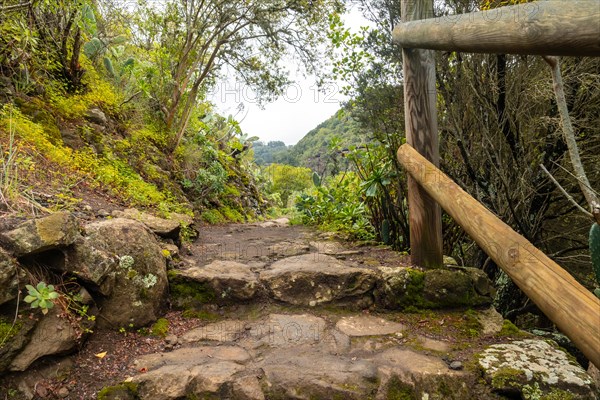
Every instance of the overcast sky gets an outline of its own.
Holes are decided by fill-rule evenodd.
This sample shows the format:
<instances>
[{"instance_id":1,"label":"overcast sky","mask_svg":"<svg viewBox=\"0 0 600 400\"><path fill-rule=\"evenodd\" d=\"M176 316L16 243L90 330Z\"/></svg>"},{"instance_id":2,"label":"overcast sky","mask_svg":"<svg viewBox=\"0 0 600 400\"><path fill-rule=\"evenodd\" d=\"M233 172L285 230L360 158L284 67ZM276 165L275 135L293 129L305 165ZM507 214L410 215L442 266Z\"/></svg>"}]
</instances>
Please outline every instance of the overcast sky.
<instances>
[{"instance_id":1,"label":"overcast sky","mask_svg":"<svg viewBox=\"0 0 600 400\"><path fill-rule=\"evenodd\" d=\"M324 86L324 93L317 90L315 77L310 77L305 78L300 75L292 76L297 82L286 88L285 95L274 102L265 105L264 109L260 109L254 100L253 93L241 84L234 81L222 82L216 87L209 98L217 107L220 114L226 116L231 114L239 121L244 132L251 136L257 136L264 142L279 140L289 145L297 143L305 134L332 115L340 108L340 102L346 99L338 90L338 85L334 83ZM369 24L358 11L353 11L344 17L345 24L356 31L360 26ZM288 69L292 72L296 70L296 65L290 65ZM239 110L242 103L243 109Z\"/></svg>"}]
</instances>

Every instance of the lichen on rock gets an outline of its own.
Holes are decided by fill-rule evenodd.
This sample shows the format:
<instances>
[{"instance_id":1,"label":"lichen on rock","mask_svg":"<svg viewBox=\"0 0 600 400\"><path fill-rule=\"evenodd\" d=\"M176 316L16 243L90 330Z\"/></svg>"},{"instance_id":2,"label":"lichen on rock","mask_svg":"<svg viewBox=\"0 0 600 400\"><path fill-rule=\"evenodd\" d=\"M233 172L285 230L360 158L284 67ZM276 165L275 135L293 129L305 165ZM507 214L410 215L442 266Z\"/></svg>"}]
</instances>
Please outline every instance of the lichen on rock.
<instances>
[{"instance_id":1,"label":"lichen on rock","mask_svg":"<svg viewBox=\"0 0 600 400\"><path fill-rule=\"evenodd\" d=\"M479 365L482 369L486 380L492 385L493 389L499 392L519 394L523 395L523 387L537 385L541 394L548 394L553 391L560 390L571 393L574 399L596 399L594 382L586 372L563 351L550 342L532 339L525 339L508 343L491 345L479 355Z\"/></svg>"}]
</instances>

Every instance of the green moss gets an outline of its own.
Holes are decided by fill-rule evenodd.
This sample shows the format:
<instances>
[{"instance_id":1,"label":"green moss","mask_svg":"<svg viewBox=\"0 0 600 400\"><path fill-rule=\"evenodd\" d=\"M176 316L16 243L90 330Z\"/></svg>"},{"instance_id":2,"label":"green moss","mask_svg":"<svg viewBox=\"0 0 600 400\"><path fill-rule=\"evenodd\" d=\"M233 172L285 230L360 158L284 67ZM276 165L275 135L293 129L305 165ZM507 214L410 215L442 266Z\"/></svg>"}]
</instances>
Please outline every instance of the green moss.
<instances>
[{"instance_id":1,"label":"green moss","mask_svg":"<svg viewBox=\"0 0 600 400\"><path fill-rule=\"evenodd\" d=\"M464 323L461 327L462 327L462 332L465 337L474 338L480 335L482 330L482 326L477 317L477 313L473 310L469 309L464 313L463 317Z\"/></svg>"},{"instance_id":2,"label":"green moss","mask_svg":"<svg viewBox=\"0 0 600 400\"><path fill-rule=\"evenodd\" d=\"M424 272L410 268L408 268L405 273L407 274L406 279L406 285L402 292L397 295L394 308L402 309L408 312L418 312L418 310L429 307L431 305L424 299L423 295L425 276Z\"/></svg>"},{"instance_id":3,"label":"green moss","mask_svg":"<svg viewBox=\"0 0 600 400\"><path fill-rule=\"evenodd\" d=\"M417 400L417 398L412 387L400 381L398 377L394 376L389 381L387 389L386 400Z\"/></svg>"},{"instance_id":4,"label":"green moss","mask_svg":"<svg viewBox=\"0 0 600 400\"><path fill-rule=\"evenodd\" d=\"M23 323L17 319L13 326L13 320L7 319L3 317L0 317L0 348L4 347L5 344L9 342L11 338L18 334L22 327Z\"/></svg>"},{"instance_id":5,"label":"green moss","mask_svg":"<svg viewBox=\"0 0 600 400\"><path fill-rule=\"evenodd\" d=\"M502 328L498 334L498 336L523 336L525 332L523 332L510 321L508 320L504 320L503 323Z\"/></svg>"},{"instance_id":6,"label":"green moss","mask_svg":"<svg viewBox=\"0 0 600 400\"><path fill-rule=\"evenodd\" d=\"M152 335L163 338L167 336L169 329L169 322L167 319L163 318L159 318L152 326L150 331Z\"/></svg>"},{"instance_id":7,"label":"green moss","mask_svg":"<svg viewBox=\"0 0 600 400\"><path fill-rule=\"evenodd\" d=\"M118 385L106 387L99 392L97 396L97 400L135 400L139 399L138 394L138 384L130 382L125 382Z\"/></svg>"},{"instance_id":8,"label":"green moss","mask_svg":"<svg viewBox=\"0 0 600 400\"><path fill-rule=\"evenodd\" d=\"M174 270L168 270L167 273L167 277L169 282L176 279L177 278L179 274L178 271Z\"/></svg>"},{"instance_id":9,"label":"green moss","mask_svg":"<svg viewBox=\"0 0 600 400\"><path fill-rule=\"evenodd\" d=\"M244 220L244 216L239 212L229 207L223 207L220 211L223 216L228 220L234 222L243 222Z\"/></svg>"},{"instance_id":10,"label":"green moss","mask_svg":"<svg viewBox=\"0 0 600 400\"><path fill-rule=\"evenodd\" d=\"M176 305L185 309L194 308L198 308L205 304L213 303L217 296L213 288L207 283L202 283L191 281L182 282L176 279L171 282L170 288L172 299Z\"/></svg>"},{"instance_id":11,"label":"green moss","mask_svg":"<svg viewBox=\"0 0 600 400\"><path fill-rule=\"evenodd\" d=\"M550 393L541 396L539 400L574 400L577 398L573 393L559 389L552 389Z\"/></svg>"},{"instance_id":12,"label":"green moss","mask_svg":"<svg viewBox=\"0 0 600 400\"><path fill-rule=\"evenodd\" d=\"M521 388L523 382L527 381L524 371L508 367L498 369L494 375L491 383L493 388L501 390L509 388L513 388L517 389Z\"/></svg>"},{"instance_id":13,"label":"green moss","mask_svg":"<svg viewBox=\"0 0 600 400\"><path fill-rule=\"evenodd\" d=\"M217 224L226 222L226 220L224 216L217 210L212 209L214 210L207 210L201 213L201 219L205 222L209 223L210 224Z\"/></svg>"}]
</instances>

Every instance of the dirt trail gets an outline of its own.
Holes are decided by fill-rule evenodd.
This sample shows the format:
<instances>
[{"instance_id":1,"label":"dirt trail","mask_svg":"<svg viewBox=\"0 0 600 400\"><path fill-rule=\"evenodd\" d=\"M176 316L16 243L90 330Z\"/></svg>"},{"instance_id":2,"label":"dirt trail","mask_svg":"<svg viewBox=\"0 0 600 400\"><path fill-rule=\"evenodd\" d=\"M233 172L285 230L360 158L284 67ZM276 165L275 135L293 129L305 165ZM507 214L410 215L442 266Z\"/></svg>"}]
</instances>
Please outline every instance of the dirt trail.
<instances>
[{"instance_id":1,"label":"dirt trail","mask_svg":"<svg viewBox=\"0 0 600 400\"><path fill-rule=\"evenodd\" d=\"M181 311L168 311L164 317L169 323L168 337L149 336L148 331L97 331L77 354L60 359L43 360L22 377L8 376L0 386L0 390L25 386L36 387L35 398L93 399L102 388L130 380L139 388L135 396L122 386L102 399L147 399L152 400L190 398L258 400L269 399L383 399L392 398L467 399L500 399L482 379L474 357L488 345L510 341L512 337L496 335L502 327L502 318L492 310L468 311L463 309L440 311L423 310L410 313L383 310L368 302L358 304L351 295L349 303L330 301L313 308L305 297L316 296L317 303L333 291L342 290L339 277L359 269L367 281L378 270L408 265L407 256L379 246L363 246L335 240L328 234L301 226L289 226L285 220L262 223L202 227L198 238L172 267L193 277L213 270L211 285L218 288L228 285L240 288L238 280L250 280L244 288L267 285L268 290L241 300L232 292L232 300L221 303L218 295L214 304L204 304L194 318L186 318ZM277 290L285 291L269 280L279 267L279 273L292 271L308 283L303 293L281 294ZM319 276L321 268L340 271L338 275ZM241 277L230 274L229 268L242 268ZM353 275L348 285L360 287L360 280ZM326 294L319 293L314 284L326 286Z\"/></svg>"}]
</instances>

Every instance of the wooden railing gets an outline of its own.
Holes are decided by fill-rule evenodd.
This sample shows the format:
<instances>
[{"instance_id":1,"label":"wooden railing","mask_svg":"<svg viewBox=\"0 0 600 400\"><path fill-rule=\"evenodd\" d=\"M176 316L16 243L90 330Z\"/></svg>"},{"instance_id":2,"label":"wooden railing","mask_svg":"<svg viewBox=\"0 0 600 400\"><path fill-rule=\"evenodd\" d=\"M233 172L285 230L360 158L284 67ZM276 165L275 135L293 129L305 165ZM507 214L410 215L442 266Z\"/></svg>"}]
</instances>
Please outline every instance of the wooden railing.
<instances>
[{"instance_id":1,"label":"wooden railing","mask_svg":"<svg viewBox=\"0 0 600 400\"><path fill-rule=\"evenodd\" d=\"M465 192L438 169L439 163L435 79L435 66L432 50L517 54L600 56L600 0L549 0L448 17L433 18L433 0L402 0L402 13L404 21L394 29L394 41L402 46L404 81L404 99L407 144L399 148L398 159L409 173L408 192L412 262L425 267L436 267L442 264L442 246L440 204L455 220L523 291L579 348L593 364L600 368L600 300L578 283L572 276Z\"/></svg>"},{"instance_id":2,"label":"wooden railing","mask_svg":"<svg viewBox=\"0 0 600 400\"><path fill-rule=\"evenodd\" d=\"M414 180L441 206L520 288L596 366L600 365L600 300L580 284L567 272L463 190L447 176L406 143L398 150L398 159Z\"/></svg>"}]
</instances>

